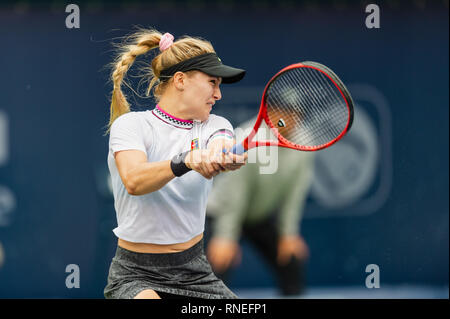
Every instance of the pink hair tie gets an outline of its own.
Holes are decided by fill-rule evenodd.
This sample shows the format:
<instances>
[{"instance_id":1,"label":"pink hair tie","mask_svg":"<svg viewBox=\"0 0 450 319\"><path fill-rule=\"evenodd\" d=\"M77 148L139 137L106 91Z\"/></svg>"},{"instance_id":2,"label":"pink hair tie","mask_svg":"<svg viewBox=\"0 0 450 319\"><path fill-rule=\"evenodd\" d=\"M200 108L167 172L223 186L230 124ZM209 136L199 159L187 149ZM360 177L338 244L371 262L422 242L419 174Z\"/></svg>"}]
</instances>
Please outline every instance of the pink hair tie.
<instances>
[{"instance_id":1,"label":"pink hair tie","mask_svg":"<svg viewBox=\"0 0 450 319\"><path fill-rule=\"evenodd\" d=\"M161 38L159 43L159 47L161 52L166 50L167 49L173 44L174 36L169 33L165 33Z\"/></svg>"}]
</instances>

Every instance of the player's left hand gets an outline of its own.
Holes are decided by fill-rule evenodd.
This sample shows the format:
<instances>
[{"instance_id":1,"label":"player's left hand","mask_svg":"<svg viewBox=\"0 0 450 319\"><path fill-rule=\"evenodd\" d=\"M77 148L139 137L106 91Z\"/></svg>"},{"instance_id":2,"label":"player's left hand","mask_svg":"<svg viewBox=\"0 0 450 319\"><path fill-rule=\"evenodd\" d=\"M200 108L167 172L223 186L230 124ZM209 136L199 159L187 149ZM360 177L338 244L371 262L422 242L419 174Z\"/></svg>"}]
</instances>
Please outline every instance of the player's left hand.
<instances>
[{"instance_id":1,"label":"player's left hand","mask_svg":"<svg viewBox=\"0 0 450 319\"><path fill-rule=\"evenodd\" d=\"M218 163L222 170L223 171L233 171L238 169L245 165L248 158L248 154L247 152L241 155L234 154L230 152L235 142L234 140L220 139L211 142L210 146L208 148L211 152L214 156L216 163ZM225 148L228 152L226 153L222 152Z\"/></svg>"},{"instance_id":2,"label":"player's left hand","mask_svg":"<svg viewBox=\"0 0 450 319\"><path fill-rule=\"evenodd\" d=\"M230 152L227 153L222 155L223 156L223 160L220 165L226 170L233 171L238 169L245 165L248 158L248 154L247 152L241 155L234 154Z\"/></svg>"}]
</instances>

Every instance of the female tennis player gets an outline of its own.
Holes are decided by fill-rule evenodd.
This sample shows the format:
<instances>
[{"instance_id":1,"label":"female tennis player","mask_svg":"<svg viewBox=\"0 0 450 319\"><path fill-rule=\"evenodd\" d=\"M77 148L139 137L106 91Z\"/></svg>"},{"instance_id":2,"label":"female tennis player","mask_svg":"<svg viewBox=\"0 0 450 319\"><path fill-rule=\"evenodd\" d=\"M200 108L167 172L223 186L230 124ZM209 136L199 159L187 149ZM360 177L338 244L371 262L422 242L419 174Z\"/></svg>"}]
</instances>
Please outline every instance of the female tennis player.
<instances>
[{"instance_id":1,"label":"female tennis player","mask_svg":"<svg viewBox=\"0 0 450 319\"><path fill-rule=\"evenodd\" d=\"M233 129L228 120L210 113L215 102L221 99L220 84L237 82L243 78L245 71L224 65L215 52L210 42L202 39L186 36L174 41L172 34L143 29L133 35L129 43L122 46L112 71L113 88L109 129L109 144L108 165L111 175L118 226L113 231L118 238L118 246L110 267L107 285L103 291L106 298L218 298L237 298L225 284L214 275L203 251L203 236L207 198L212 184L212 178L223 171L239 169L244 164L248 156L221 152L224 147L229 150L234 144ZM159 49L147 71L150 83L146 94L153 92L158 105L152 110L132 112L121 89L122 79L137 57L154 49Z\"/></svg>"}]
</instances>

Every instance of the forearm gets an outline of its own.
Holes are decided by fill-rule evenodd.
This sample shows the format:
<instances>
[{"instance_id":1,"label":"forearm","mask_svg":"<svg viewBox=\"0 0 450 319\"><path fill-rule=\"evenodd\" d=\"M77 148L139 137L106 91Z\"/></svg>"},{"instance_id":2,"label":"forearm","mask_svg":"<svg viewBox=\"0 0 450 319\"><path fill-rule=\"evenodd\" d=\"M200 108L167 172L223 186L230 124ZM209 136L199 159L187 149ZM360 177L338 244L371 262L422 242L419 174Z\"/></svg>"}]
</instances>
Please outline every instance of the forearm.
<instances>
[{"instance_id":1,"label":"forearm","mask_svg":"<svg viewBox=\"0 0 450 319\"><path fill-rule=\"evenodd\" d=\"M241 235L242 215L239 211L237 214L234 210L230 210L230 211L224 214L219 216L214 220L213 229L213 237L223 238L231 240L238 241Z\"/></svg>"},{"instance_id":2,"label":"forearm","mask_svg":"<svg viewBox=\"0 0 450 319\"><path fill-rule=\"evenodd\" d=\"M308 193L308 189L309 181L306 179L299 179L293 188L280 209L279 218L279 233L286 236L291 235L295 235L299 234L300 224L303 215L306 198Z\"/></svg>"},{"instance_id":3,"label":"forearm","mask_svg":"<svg viewBox=\"0 0 450 319\"><path fill-rule=\"evenodd\" d=\"M298 234L300 229L300 223L303 216L306 200L309 193L312 182L313 172L313 162L314 156L305 154L300 158L301 161L297 172L291 172L294 179L292 187L290 192L285 200L284 205L280 208L279 221L280 233L284 235L289 235Z\"/></svg>"},{"instance_id":4,"label":"forearm","mask_svg":"<svg viewBox=\"0 0 450 319\"><path fill-rule=\"evenodd\" d=\"M124 179L124 183L128 191L132 195L141 195L153 192L158 190L164 186L174 178L175 178L170 166L170 160L159 162L149 162L141 163L128 171Z\"/></svg>"}]
</instances>

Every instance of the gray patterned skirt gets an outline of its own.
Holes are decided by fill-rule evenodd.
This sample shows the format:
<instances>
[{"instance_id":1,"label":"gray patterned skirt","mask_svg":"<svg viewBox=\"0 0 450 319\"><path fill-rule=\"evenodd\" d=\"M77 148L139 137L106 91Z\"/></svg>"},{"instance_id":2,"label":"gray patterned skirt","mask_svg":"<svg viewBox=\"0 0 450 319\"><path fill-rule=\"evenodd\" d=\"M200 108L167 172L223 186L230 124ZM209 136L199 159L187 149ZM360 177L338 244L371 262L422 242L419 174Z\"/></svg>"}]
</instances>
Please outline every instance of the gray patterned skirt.
<instances>
[{"instance_id":1,"label":"gray patterned skirt","mask_svg":"<svg viewBox=\"0 0 450 319\"><path fill-rule=\"evenodd\" d=\"M157 292L163 298L167 295L190 298L221 299L233 299L237 297L222 281L215 276L205 255L203 247L204 243L203 239L190 248L181 252L173 253L139 253L130 251L118 246L110 267L107 284L104 290L104 296L109 299L133 299L141 290L151 289Z\"/></svg>"}]
</instances>

